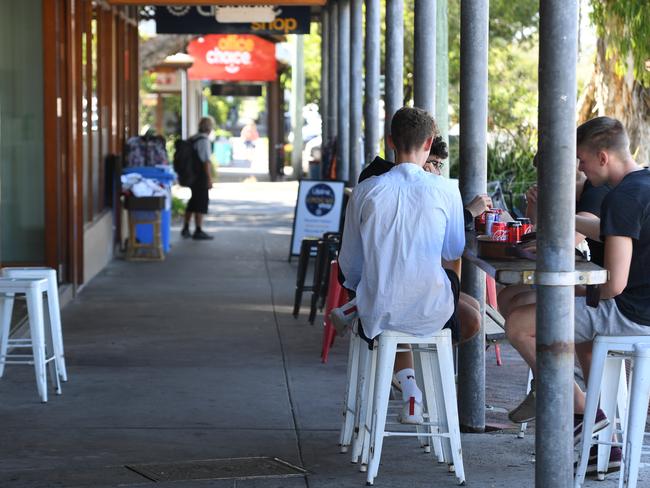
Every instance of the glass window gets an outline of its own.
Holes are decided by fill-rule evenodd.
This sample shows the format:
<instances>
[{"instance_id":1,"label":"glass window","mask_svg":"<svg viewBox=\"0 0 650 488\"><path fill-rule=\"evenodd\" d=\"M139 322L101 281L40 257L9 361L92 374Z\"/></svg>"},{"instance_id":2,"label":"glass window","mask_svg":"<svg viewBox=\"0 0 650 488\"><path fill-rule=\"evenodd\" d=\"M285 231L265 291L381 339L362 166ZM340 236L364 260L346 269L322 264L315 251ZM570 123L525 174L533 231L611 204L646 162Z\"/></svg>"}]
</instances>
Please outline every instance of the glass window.
<instances>
[{"instance_id":1,"label":"glass window","mask_svg":"<svg viewBox=\"0 0 650 488\"><path fill-rule=\"evenodd\" d=\"M40 262L44 261L45 241L44 190L43 116L42 0L25 0L17 1L0 0L0 261L5 262Z\"/></svg>"}]
</instances>

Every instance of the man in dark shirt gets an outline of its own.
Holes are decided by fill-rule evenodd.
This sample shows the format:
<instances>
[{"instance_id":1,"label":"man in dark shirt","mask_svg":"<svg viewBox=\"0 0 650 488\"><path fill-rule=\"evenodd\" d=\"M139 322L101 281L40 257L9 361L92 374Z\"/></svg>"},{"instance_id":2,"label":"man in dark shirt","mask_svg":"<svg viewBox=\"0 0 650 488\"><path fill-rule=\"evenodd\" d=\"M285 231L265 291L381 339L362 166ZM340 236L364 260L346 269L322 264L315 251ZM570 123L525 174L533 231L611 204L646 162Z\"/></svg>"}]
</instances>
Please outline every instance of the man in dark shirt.
<instances>
[{"instance_id":1,"label":"man in dark shirt","mask_svg":"<svg viewBox=\"0 0 650 488\"><path fill-rule=\"evenodd\" d=\"M639 167L630 154L628 136L620 121L607 117L599 117L582 124L577 131L577 154L580 168L595 187L607 184L612 188L603 201L599 220L576 216L576 230L582 234L604 242L604 266L609 272L609 280L600 289L600 301L596 308L587 306L583 288L576 288L575 319L575 334L576 352L587 381L591 358L593 339L598 335L650 335L650 170ZM518 324L517 329L520 333L509 339L534 371L536 367L535 342L535 304L512 310L509 319ZM534 389L516 410L521 418L534 416ZM576 414L576 424L580 424L585 405L585 395L576 383L574 410ZM609 422L603 414L595 429L605 428ZM620 460L620 450L616 454Z\"/></svg>"}]
</instances>

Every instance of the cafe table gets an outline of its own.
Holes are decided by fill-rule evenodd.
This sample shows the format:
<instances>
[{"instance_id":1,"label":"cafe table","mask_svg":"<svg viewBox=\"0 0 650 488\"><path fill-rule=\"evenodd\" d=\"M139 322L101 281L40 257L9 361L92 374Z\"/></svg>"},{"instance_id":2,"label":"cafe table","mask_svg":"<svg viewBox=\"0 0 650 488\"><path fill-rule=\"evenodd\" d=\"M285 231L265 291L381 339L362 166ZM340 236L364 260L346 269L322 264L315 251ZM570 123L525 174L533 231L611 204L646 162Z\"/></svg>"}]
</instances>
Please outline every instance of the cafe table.
<instances>
[{"instance_id":1,"label":"cafe table","mask_svg":"<svg viewBox=\"0 0 650 488\"><path fill-rule=\"evenodd\" d=\"M597 285L605 283L608 278L608 271L597 265L580 257L576 257L574 273L568 273L541 273L536 270L536 261L522 258L497 259L480 257L478 253L478 241L474 232L466 232L466 246L462 258L483 270L497 282L504 285L513 285L517 284L532 285Z\"/></svg>"},{"instance_id":2,"label":"cafe table","mask_svg":"<svg viewBox=\"0 0 650 488\"><path fill-rule=\"evenodd\" d=\"M585 285L589 288L605 283L608 278L608 271L580 257L576 257L575 270L571 272L540 272L536 270L536 261L530 259L520 258L494 259L479 256L477 234L467 231L466 236L466 246L463 254L464 262L474 264L497 282L503 285ZM459 402L461 421L465 418L473 421L484 416L485 382L485 349L484 342L476 345L464 345L460 347L470 348L464 353L458 365L459 382ZM469 424L472 429L477 427Z\"/></svg>"}]
</instances>

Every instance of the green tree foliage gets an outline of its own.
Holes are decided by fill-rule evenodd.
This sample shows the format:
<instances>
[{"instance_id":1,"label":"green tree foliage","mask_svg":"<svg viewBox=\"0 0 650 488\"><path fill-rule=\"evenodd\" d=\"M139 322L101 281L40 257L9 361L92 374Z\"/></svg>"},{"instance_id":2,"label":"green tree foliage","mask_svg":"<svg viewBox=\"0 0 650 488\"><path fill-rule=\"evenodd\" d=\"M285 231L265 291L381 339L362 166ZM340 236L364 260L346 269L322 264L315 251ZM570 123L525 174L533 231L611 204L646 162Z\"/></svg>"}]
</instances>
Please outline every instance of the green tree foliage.
<instances>
[{"instance_id":1,"label":"green tree foliage","mask_svg":"<svg viewBox=\"0 0 650 488\"><path fill-rule=\"evenodd\" d=\"M621 77L626 73L628 58L632 60L635 79L646 87L650 87L650 69L647 65L650 60L650 3L646 0L593 0L591 18L597 29L599 37L606 39L607 43L607 49L606 58L615 62L616 73Z\"/></svg>"},{"instance_id":2,"label":"green tree foliage","mask_svg":"<svg viewBox=\"0 0 650 488\"><path fill-rule=\"evenodd\" d=\"M538 0L491 0L490 5L488 69L489 127L490 131L502 131L508 133L520 145L530 145L534 142L537 108L537 86ZM449 63L451 119L452 124L458 122L458 115L460 80L460 1L449 1Z\"/></svg>"},{"instance_id":3,"label":"green tree foliage","mask_svg":"<svg viewBox=\"0 0 650 488\"><path fill-rule=\"evenodd\" d=\"M321 94L320 84L321 74L321 46L320 23L312 22L310 26L310 35L304 37L305 82L305 104L310 103L319 103Z\"/></svg>"}]
</instances>

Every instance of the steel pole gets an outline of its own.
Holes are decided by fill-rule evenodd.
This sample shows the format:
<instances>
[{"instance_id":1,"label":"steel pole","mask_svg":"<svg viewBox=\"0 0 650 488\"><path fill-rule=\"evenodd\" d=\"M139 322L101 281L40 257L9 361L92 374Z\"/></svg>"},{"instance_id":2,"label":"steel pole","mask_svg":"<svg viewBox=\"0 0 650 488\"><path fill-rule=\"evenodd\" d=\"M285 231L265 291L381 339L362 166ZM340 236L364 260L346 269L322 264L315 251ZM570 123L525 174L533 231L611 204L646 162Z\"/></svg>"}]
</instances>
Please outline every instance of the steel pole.
<instances>
[{"instance_id":1,"label":"steel pole","mask_svg":"<svg viewBox=\"0 0 650 488\"><path fill-rule=\"evenodd\" d=\"M303 175L302 162L303 141L302 132L303 122L303 114L305 90L304 40L303 35L296 35L294 41L294 46L292 65L292 97L293 139L292 158L293 174L295 179L302 179Z\"/></svg>"},{"instance_id":2,"label":"steel pole","mask_svg":"<svg viewBox=\"0 0 650 488\"><path fill-rule=\"evenodd\" d=\"M392 117L397 110L403 106L403 75L404 53L404 31L403 8L403 0L386 0L386 25L385 40L386 44L385 55L385 137L390 134L390 124ZM386 159L393 160L393 152L388 146L386 137L385 142L385 151Z\"/></svg>"},{"instance_id":3,"label":"steel pole","mask_svg":"<svg viewBox=\"0 0 650 488\"><path fill-rule=\"evenodd\" d=\"M436 91L436 0L415 0L414 25L414 105L434 115L436 107L435 101Z\"/></svg>"},{"instance_id":4,"label":"steel pole","mask_svg":"<svg viewBox=\"0 0 650 488\"><path fill-rule=\"evenodd\" d=\"M321 14L321 74L320 87L321 91L320 96L320 109L322 133L322 146L328 139L328 130L329 122L328 118L329 102L329 17L329 7L323 6Z\"/></svg>"},{"instance_id":5,"label":"steel pole","mask_svg":"<svg viewBox=\"0 0 650 488\"><path fill-rule=\"evenodd\" d=\"M364 147L365 151L364 164L368 164L379 152L380 129L379 124L379 103L380 91L379 87L380 69L380 0L366 0L365 17L365 89L364 112L364 136L365 142Z\"/></svg>"},{"instance_id":6,"label":"steel pole","mask_svg":"<svg viewBox=\"0 0 650 488\"><path fill-rule=\"evenodd\" d=\"M436 22L436 90L435 103L436 107L435 116L439 131L444 140L449 142L449 113L448 109L449 105L449 64L448 59L449 55L448 46L448 0L437 0L436 5L437 9ZM449 177L449 164L443 166L442 174Z\"/></svg>"},{"instance_id":7,"label":"steel pole","mask_svg":"<svg viewBox=\"0 0 650 488\"><path fill-rule=\"evenodd\" d=\"M461 69L460 92L460 189L465 205L476 195L486 192L487 174L487 149L488 19L488 0L461 0ZM458 374L459 416L460 424L466 431L483 432L485 428L485 338L482 325L481 331L472 339L459 347L459 370ZM465 262L462 273L462 287L464 291L478 300L484 318L485 274L475 266Z\"/></svg>"},{"instance_id":8,"label":"steel pole","mask_svg":"<svg viewBox=\"0 0 650 488\"><path fill-rule=\"evenodd\" d=\"M348 186L356 186L362 165L363 145L362 134L363 78L362 74L363 62L363 20L362 16L363 0L351 0L351 4L350 67L350 126L349 173Z\"/></svg>"},{"instance_id":9,"label":"steel pole","mask_svg":"<svg viewBox=\"0 0 650 488\"><path fill-rule=\"evenodd\" d=\"M576 84L578 3L560 0L540 1L539 102L539 148L538 183L539 189L538 212L537 273L573 273L575 266L574 241L575 224L576 106ZM573 486L573 395L574 335L574 287L568 283L563 286L538 286L537 299L536 452L535 485L568 488Z\"/></svg>"},{"instance_id":10,"label":"steel pole","mask_svg":"<svg viewBox=\"0 0 650 488\"><path fill-rule=\"evenodd\" d=\"M328 2L330 11L329 20L329 74L329 99L331 102L328 109L328 115L329 119L328 128L328 136L331 140L337 136L338 130L338 74L339 70L338 55L338 0L332 0Z\"/></svg>"},{"instance_id":11,"label":"steel pole","mask_svg":"<svg viewBox=\"0 0 650 488\"><path fill-rule=\"evenodd\" d=\"M337 179L347 183L349 179L349 167L350 163L349 159L350 147L350 0L339 0L338 5L338 63L339 67L338 78L338 129L337 133L338 137L337 150Z\"/></svg>"}]
</instances>

